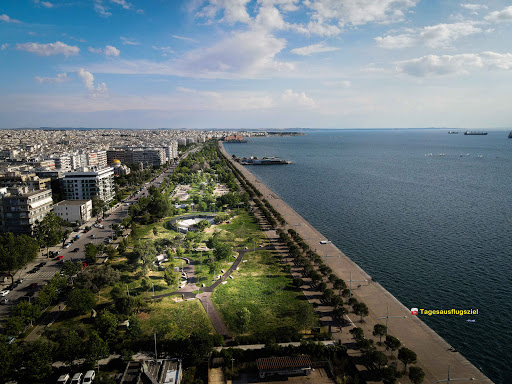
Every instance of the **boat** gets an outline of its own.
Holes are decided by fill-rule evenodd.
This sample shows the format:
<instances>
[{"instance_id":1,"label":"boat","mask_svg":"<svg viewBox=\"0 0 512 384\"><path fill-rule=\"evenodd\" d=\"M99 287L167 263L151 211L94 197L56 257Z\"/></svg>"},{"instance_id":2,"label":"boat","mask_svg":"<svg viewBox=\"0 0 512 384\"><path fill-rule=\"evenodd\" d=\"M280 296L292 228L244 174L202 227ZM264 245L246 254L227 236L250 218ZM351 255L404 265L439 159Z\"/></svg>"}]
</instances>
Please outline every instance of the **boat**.
<instances>
[{"instance_id":1,"label":"boat","mask_svg":"<svg viewBox=\"0 0 512 384\"><path fill-rule=\"evenodd\" d=\"M245 158L239 159L240 164L245 165L273 165L286 164L290 164L293 162L275 157L265 157L261 159L259 159L255 157L251 157L249 158Z\"/></svg>"},{"instance_id":2,"label":"boat","mask_svg":"<svg viewBox=\"0 0 512 384\"><path fill-rule=\"evenodd\" d=\"M508 136L508 138L512 138L512 131L511 131Z\"/></svg>"},{"instance_id":3,"label":"boat","mask_svg":"<svg viewBox=\"0 0 512 384\"><path fill-rule=\"evenodd\" d=\"M479 131L467 131L463 133L465 134L463 135L485 135L489 134L487 132Z\"/></svg>"},{"instance_id":4,"label":"boat","mask_svg":"<svg viewBox=\"0 0 512 384\"><path fill-rule=\"evenodd\" d=\"M456 131L448 131L448 134L457 134L460 132Z\"/></svg>"}]
</instances>

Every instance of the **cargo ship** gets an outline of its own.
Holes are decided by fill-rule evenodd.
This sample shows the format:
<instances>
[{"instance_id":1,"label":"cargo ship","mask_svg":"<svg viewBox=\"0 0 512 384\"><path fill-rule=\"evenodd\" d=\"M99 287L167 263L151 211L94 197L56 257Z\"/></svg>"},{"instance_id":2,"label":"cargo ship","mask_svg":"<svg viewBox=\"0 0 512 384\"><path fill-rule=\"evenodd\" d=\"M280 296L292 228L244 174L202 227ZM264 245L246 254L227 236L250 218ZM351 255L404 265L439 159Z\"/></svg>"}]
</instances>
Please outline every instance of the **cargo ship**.
<instances>
[{"instance_id":1,"label":"cargo ship","mask_svg":"<svg viewBox=\"0 0 512 384\"><path fill-rule=\"evenodd\" d=\"M487 132L479 131L467 131L463 133L465 134L463 135L485 135L489 134Z\"/></svg>"},{"instance_id":2,"label":"cargo ship","mask_svg":"<svg viewBox=\"0 0 512 384\"><path fill-rule=\"evenodd\" d=\"M512 138L512 131L511 131L508 136L508 138Z\"/></svg>"},{"instance_id":3,"label":"cargo ship","mask_svg":"<svg viewBox=\"0 0 512 384\"><path fill-rule=\"evenodd\" d=\"M235 160L241 163L239 164L246 165L271 165L290 164L293 162L285 160L277 157L265 157L261 159L259 159L255 157L251 157L249 158L238 158Z\"/></svg>"},{"instance_id":4,"label":"cargo ship","mask_svg":"<svg viewBox=\"0 0 512 384\"><path fill-rule=\"evenodd\" d=\"M457 134L460 132L456 131L449 131L448 134Z\"/></svg>"}]
</instances>

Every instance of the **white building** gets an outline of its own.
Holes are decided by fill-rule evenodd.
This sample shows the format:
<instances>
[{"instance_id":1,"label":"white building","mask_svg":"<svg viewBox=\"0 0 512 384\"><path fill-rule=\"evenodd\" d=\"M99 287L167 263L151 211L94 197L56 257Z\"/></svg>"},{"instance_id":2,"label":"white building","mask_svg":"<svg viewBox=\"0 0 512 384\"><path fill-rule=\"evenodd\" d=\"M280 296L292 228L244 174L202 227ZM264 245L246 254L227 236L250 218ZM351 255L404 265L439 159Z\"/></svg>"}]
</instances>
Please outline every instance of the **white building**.
<instances>
[{"instance_id":1,"label":"white building","mask_svg":"<svg viewBox=\"0 0 512 384\"><path fill-rule=\"evenodd\" d=\"M109 167L103 169L91 171L86 168L76 172L65 173L63 181L63 191L66 200L89 200L97 197L106 203L110 203L114 198L115 194L113 181L114 173L113 168Z\"/></svg>"},{"instance_id":2,"label":"white building","mask_svg":"<svg viewBox=\"0 0 512 384\"><path fill-rule=\"evenodd\" d=\"M65 200L58 203L53 206L53 212L64 220L71 223L75 222L84 223L92 218L92 200Z\"/></svg>"}]
</instances>

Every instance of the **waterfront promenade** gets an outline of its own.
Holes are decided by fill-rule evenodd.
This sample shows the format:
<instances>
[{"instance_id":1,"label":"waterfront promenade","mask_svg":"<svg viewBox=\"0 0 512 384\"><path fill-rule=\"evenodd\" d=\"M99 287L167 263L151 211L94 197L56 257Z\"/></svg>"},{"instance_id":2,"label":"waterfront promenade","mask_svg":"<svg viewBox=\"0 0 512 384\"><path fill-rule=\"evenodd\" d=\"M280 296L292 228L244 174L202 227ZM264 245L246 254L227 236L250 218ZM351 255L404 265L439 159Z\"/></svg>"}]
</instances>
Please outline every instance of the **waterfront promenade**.
<instances>
[{"instance_id":1,"label":"waterfront promenade","mask_svg":"<svg viewBox=\"0 0 512 384\"><path fill-rule=\"evenodd\" d=\"M474 378L473 383L489 384L493 382L459 353L450 351L451 346L422 321L419 316L412 316L409 310L378 283L356 282L356 280L371 280L370 276L333 244L319 244L326 238L314 228L264 184L243 166L232 160L231 156L225 151L223 145L219 142L220 149L225 156L263 195L283 217L287 223L287 228L292 228L322 257L330 268L349 285L352 275L352 293L357 299L366 303L369 309L369 315L365 319L365 323L360 323L353 314L349 315L357 326L363 328L366 336L371 337L373 326L377 323L385 324L385 319L377 319L386 315L386 311L389 310L389 316L404 316L400 318L389 318L389 333L399 339L403 345L415 351L418 357L418 365L425 371L425 383L433 384L438 380L446 380L449 366L452 380L456 378ZM334 334L345 343L353 343L352 337L345 331L341 334Z\"/></svg>"}]
</instances>

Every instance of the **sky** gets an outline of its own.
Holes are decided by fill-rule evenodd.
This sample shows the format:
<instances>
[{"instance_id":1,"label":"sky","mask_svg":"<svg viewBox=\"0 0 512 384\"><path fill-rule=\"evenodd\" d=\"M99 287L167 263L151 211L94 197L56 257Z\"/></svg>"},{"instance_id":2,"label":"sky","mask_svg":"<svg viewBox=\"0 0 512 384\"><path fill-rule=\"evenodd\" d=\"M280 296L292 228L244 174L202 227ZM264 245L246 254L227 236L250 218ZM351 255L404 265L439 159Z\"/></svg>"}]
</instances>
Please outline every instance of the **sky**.
<instances>
[{"instance_id":1,"label":"sky","mask_svg":"<svg viewBox=\"0 0 512 384\"><path fill-rule=\"evenodd\" d=\"M406 128L436 127L461 128L506 128L512 125L512 1L398 0L0 0L0 128L41 127L142 128Z\"/></svg>"}]
</instances>

